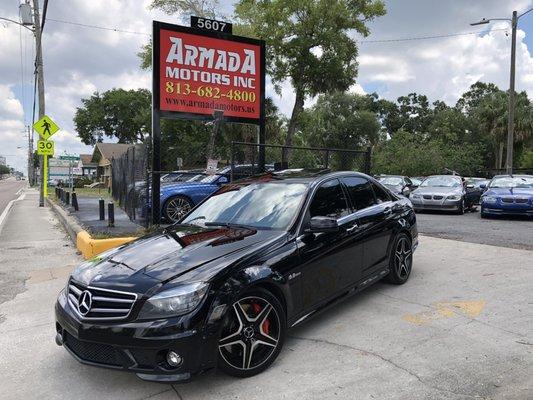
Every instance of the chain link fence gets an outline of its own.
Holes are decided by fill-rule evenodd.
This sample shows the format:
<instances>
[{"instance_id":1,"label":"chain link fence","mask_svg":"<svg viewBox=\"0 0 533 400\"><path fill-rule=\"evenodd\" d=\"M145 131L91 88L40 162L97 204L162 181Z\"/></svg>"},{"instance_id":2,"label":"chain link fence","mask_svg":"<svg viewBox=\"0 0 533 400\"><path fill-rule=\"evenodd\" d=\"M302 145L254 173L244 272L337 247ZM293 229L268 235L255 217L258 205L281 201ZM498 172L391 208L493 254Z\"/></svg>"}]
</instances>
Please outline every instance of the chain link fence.
<instances>
[{"instance_id":1,"label":"chain link fence","mask_svg":"<svg viewBox=\"0 0 533 400\"><path fill-rule=\"evenodd\" d=\"M271 170L300 169L342 171L357 171L369 174L371 166L371 149L359 150L292 146L259 144L246 142L232 142L231 151L231 165L232 175L244 167L251 172L256 171L259 161L259 149L264 147L265 155L265 168L267 171Z\"/></svg>"},{"instance_id":2,"label":"chain link fence","mask_svg":"<svg viewBox=\"0 0 533 400\"><path fill-rule=\"evenodd\" d=\"M112 159L112 176L111 187L112 197L127 214L131 220L139 223L140 225L147 226L149 221L148 204L149 184L148 179L149 157L147 145L141 144L137 144L130 147L125 154L116 159Z\"/></svg>"}]
</instances>

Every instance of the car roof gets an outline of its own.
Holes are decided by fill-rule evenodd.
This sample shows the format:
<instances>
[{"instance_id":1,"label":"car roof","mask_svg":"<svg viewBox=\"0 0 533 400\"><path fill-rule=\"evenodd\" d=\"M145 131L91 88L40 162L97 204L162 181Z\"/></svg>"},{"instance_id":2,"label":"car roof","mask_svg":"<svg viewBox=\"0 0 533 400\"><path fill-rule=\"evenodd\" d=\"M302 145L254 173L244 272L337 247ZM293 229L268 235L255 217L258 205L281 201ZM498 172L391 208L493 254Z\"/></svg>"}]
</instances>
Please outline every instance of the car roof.
<instances>
[{"instance_id":1,"label":"car roof","mask_svg":"<svg viewBox=\"0 0 533 400\"><path fill-rule=\"evenodd\" d=\"M240 183L247 184L258 182L271 182L302 183L312 185L317 184L325 180L332 178L338 178L346 176L359 176L367 179L374 180L370 176L356 171L342 171L332 172L329 170L297 169L277 171L238 180L233 183L238 184Z\"/></svg>"},{"instance_id":2,"label":"car roof","mask_svg":"<svg viewBox=\"0 0 533 400\"><path fill-rule=\"evenodd\" d=\"M508 175L496 175L491 179L498 178L512 177L515 178L533 178L533 175L523 174L515 174L511 175L507 174Z\"/></svg>"}]
</instances>

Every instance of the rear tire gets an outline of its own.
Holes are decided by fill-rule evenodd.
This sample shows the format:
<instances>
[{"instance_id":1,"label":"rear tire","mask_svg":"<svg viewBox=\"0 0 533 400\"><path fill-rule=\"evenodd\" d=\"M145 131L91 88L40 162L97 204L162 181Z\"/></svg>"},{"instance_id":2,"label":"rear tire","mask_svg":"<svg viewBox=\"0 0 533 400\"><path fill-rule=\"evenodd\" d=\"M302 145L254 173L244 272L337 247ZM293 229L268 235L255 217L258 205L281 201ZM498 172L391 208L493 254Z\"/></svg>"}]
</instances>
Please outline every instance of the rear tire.
<instances>
[{"instance_id":1,"label":"rear tire","mask_svg":"<svg viewBox=\"0 0 533 400\"><path fill-rule=\"evenodd\" d=\"M226 312L218 344L218 365L221 370L229 375L242 378L250 377L259 374L270 366L275 360L281 351L286 335L286 318L285 311L279 300L270 292L261 288L252 288L240 295Z\"/></svg>"},{"instance_id":2,"label":"rear tire","mask_svg":"<svg viewBox=\"0 0 533 400\"><path fill-rule=\"evenodd\" d=\"M394 242L389 257L389 274L384 279L386 282L398 285L404 284L408 279L411 273L413 260L412 245L410 237L405 233L399 233Z\"/></svg>"}]
</instances>

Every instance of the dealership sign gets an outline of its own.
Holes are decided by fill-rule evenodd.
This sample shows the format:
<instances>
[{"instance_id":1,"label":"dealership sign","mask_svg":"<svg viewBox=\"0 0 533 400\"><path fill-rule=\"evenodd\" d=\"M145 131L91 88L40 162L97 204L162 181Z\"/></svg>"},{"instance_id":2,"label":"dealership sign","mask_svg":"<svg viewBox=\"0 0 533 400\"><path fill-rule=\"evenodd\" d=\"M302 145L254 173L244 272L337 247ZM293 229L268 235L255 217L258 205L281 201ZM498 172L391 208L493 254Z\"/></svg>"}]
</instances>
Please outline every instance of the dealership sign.
<instances>
[{"instance_id":1,"label":"dealership sign","mask_svg":"<svg viewBox=\"0 0 533 400\"><path fill-rule=\"evenodd\" d=\"M240 37L224 33L154 22L154 92L157 96L156 106L163 114L174 113L180 114L185 118L194 116L212 118L216 110L221 110L225 121L259 123L263 116L264 86L264 42L253 39Z\"/></svg>"}]
</instances>

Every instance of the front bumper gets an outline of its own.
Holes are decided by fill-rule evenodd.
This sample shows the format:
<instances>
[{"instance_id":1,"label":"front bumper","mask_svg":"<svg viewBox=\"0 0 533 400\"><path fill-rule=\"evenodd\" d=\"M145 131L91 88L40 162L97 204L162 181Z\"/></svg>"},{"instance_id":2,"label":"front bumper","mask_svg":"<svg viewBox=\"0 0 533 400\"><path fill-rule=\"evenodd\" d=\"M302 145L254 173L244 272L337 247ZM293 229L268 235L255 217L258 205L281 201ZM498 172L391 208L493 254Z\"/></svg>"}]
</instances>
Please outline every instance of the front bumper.
<instances>
[{"instance_id":1,"label":"front bumper","mask_svg":"<svg viewBox=\"0 0 533 400\"><path fill-rule=\"evenodd\" d=\"M523 204L513 204L493 203L489 203L483 202L481 209L481 213L485 215L489 214L492 215L517 215L528 216L533 217L533 205Z\"/></svg>"},{"instance_id":2,"label":"front bumper","mask_svg":"<svg viewBox=\"0 0 533 400\"><path fill-rule=\"evenodd\" d=\"M60 295L55 307L56 325L56 342L64 346L70 354L80 362L85 364L102 367L133 372L142 379L163 382L187 381L197 374L209 371L215 367L218 354L216 332L205 329L201 326L190 327L186 316L163 320L131 322L110 322L81 321L71 308L64 296ZM178 367L173 368L166 361L166 354L171 350L180 355L183 361Z\"/></svg>"},{"instance_id":3,"label":"front bumper","mask_svg":"<svg viewBox=\"0 0 533 400\"><path fill-rule=\"evenodd\" d=\"M421 198L414 198L411 195L410 200L415 211L428 210L458 211L461 207L462 200L448 200L444 199L440 200L428 200Z\"/></svg>"}]
</instances>

